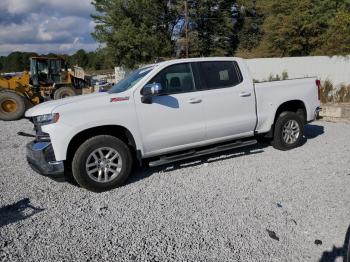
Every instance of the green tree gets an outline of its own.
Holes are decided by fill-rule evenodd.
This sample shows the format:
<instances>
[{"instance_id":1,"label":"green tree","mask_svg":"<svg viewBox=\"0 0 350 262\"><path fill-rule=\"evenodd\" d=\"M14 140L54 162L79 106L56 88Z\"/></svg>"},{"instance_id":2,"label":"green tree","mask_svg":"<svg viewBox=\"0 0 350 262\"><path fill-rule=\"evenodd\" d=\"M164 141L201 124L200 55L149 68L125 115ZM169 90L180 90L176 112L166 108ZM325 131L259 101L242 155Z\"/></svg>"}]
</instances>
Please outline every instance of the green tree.
<instances>
[{"instance_id":1,"label":"green tree","mask_svg":"<svg viewBox=\"0 0 350 262\"><path fill-rule=\"evenodd\" d=\"M263 0L259 1L241 0L239 2L243 5L249 5L249 2L255 2L255 8L260 26L259 30L260 38L256 47L252 49L242 44L248 41L244 41L244 35L250 38L252 36L245 33L240 36L240 49L247 51L237 53L249 57L270 57L293 56L322 55L349 54L348 50L349 40L347 40L350 30L347 23L350 9L350 0ZM247 26L246 20L242 28Z\"/></svg>"},{"instance_id":2,"label":"green tree","mask_svg":"<svg viewBox=\"0 0 350 262\"><path fill-rule=\"evenodd\" d=\"M314 5L312 0L271 0L269 4L267 1L265 8L266 12L266 17L262 27L264 34L259 47L264 56L305 56L310 54L321 42L321 35L325 32L325 28L319 20L315 18Z\"/></svg>"},{"instance_id":3,"label":"green tree","mask_svg":"<svg viewBox=\"0 0 350 262\"><path fill-rule=\"evenodd\" d=\"M315 53L317 54L338 55L350 55L350 12L343 11L339 11L335 17L332 21L328 30L324 37L324 42L318 49Z\"/></svg>"},{"instance_id":4,"label":"green tree","mask_svg":"<svg viewBox=\"0 0 350 262\"><path fill-rule=\"evenodd\" d=\"M105 48L101 49L99 49L94 52L90 52L86 55L88 55L88 65L85 67L88 69L98 70L105 69L110 69L114 67L114 64L109 54Z\"/></svg>"},{"instance_id":5,"label":"green tree","mask_svg":"<svg viewBox=\"0 0 350 262\"><path fill-rule=\"evenodd\" d=\"M320 3L322 4L316 5L317 11L317 18L322 21L326 21L324 27L327 29L321 40L322 40L321 44L318 47L313 54L322 55L349 55L350 53L350 0L325 0Z\"/></svg>"},{"instance_id":6,"label":"green tree","mask_svg":"<svg viewBox=\"0 0 350 262\"><path fill-rule=\"evenodd\" d=\"M193 0L188 2L188 6L189 52L189 57L202 56L224 56L233 54L235 45L234 23L231 10L233 1L221 0L216 1L210 0ZM185 18L185 12L184 1L178 0L176 4L177 17L180 17L183 21ZM181 36L179 40L184 56L185 44L186 46L185 30L183 29Z\"/></svg>"},{"instance_id":7,"label":"green tree","mask_svg":"<svg viewBox=\"0 0 350 262\"><path fill-rule=\"evenodd\" d=\"M3 71L4 63L6 57L4 56L0 56L0 72L2 72Z\"/></svg>"},{"instance_id":8,"label":"green tree","mask_svg":"<svg viewBox=\"0 0 350 262\"><path fill-rule=\"evenodd\" d=\"M29 58L33 56L37 56L39 55L35 53L25 52L13 52L8 55L8 56L3 58L2 61L2 67L1 71L6 72L18 72L26 70L29 70L30 66Z\"/></svg>"},{"instance_id":9,"label":"green tree","mask_svg":"<svg viewBox=\"0 0 350 262\"><path fill-rule=\"evenodd\" d=\"M71 56L69 60L72 65L77 65L84 68L88 65L89 61L89 59L88 55L85 50L81 49L76 52L76 53Z\"/></svg>"},{"instance_id":10,"label":"green tree","mask_svg":"<svg viewBox=\"0 0 350 262\"><path fill-rule=\"evenodd\" d=\"M253 50L259 46L263 34L262 31L262 26L264 19L264 10L262 10L266 1L246 0L238 0L237 2L239 9L239 19L235 26L237 31L236 36L236 54L243 57L250 56L246 54L252 54L252 50Z\"/></svg>"},{"instance_id":11,"label":"green tree","mask_svg":"<svg viewBox=\"0 0 350 262\"><path fill-rule=\"evenodd\" d=\"M171 56L173 49L173 44L171 40L171 33L174 20L174 15L168 7L168 1L148 0L95 0L93 3L98 13L92 16L97 24L93 36L100 42L106 44L106 49L113 59L115 64L132 68L136 66L140 63L146 63L157 57L166 56Z\"/></svg>"}]
</instances>

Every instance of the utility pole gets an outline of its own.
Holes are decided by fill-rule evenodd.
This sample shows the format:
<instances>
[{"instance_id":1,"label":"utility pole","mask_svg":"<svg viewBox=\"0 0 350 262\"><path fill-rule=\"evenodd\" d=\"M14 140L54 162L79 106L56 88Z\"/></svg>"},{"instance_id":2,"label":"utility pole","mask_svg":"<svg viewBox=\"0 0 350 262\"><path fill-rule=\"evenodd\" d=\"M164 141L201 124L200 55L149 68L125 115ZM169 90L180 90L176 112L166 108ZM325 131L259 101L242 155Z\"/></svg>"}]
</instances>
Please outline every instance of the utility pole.
<instances>
[{"instance_id":1,"label":"utility pole","mask_svg":"<svg viewBox=\"0 0 350 262\"><path fill-rule=\"evenodd\" d=\"M188 30L188 7L187 0L184 1L185 11L185 42L186 54L186 58L190 57L189 56L189 47Z\"/></svg>"}]
</instances>

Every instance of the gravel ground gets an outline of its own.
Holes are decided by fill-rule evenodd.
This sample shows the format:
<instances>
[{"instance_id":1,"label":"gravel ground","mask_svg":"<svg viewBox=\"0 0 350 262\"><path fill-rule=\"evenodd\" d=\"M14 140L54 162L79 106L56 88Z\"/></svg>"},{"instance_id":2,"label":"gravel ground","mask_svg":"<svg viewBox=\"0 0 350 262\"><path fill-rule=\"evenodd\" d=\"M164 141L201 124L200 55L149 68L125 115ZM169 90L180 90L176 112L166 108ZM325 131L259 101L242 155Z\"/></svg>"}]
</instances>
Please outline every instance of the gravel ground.
<instances>
[{"instance_id":1,"label":"gravel ground","mask_svg":"<svg viewBox=\"0 0 350 262\"><path fill-rule=\"evenodd\" d=\"M31 131L32 127L27 120L0 123L0 261L202 261L342 261L345 253L344 240L350 236L350 138L350 123L316 122L306 127L307 140L302 147L288 152L280 152L265 144L158 168L146 168L137 170L125 186L102 194L91 193L70 183L59 183L39 175L30 169L25 160L25 145L30 139L16 136L17 131Z\"/></svg>"}]
</instances>

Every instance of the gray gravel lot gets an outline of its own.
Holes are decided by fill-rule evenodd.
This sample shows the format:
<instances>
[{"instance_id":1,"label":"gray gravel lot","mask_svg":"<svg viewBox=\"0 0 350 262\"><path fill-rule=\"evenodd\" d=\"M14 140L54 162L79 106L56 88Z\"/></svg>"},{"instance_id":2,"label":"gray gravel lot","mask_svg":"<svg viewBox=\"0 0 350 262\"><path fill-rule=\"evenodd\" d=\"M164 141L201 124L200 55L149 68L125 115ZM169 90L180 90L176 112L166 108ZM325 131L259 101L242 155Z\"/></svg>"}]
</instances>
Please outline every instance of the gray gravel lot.
<instances>
[{"instance_id":1,"label":"gray gravel lot","mask_svg":"<svg viewBox=\"0 0 350 262\"><path fill-rule=\"evenodd\" d=\"M17 131L31 131L33 125L25 120L14 122L0 122L0 261L208 261L343 261L344 241L350 234L350 124L344 123L314 122L306 128L307 141L302 147L288 152L280 152L265 144L158 168L138 169L124 187L100 194L91 193L70 183L59 183L39 175L30 169L25 160L25 145L30 139L16 136Z\"/></svg>"}]
</instances>

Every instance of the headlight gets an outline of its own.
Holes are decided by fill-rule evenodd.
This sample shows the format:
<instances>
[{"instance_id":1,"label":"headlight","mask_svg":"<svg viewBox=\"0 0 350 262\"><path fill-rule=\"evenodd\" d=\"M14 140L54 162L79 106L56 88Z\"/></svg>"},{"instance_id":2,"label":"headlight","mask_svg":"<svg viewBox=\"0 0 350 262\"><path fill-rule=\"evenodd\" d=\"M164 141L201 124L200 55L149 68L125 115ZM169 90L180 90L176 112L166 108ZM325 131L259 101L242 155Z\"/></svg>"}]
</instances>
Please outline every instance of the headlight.
<instances>
[{"instance_id":1,"label":"headlight","mask_svg":"<svg viewBox=\"0 0 350 262\"><path fill-rule=\"evenodd\" d=\"M34 117L34 123L39 123L37 124L45 125L54 123L58 122L59 118L59 113L52 113L54 114L49 114L41 115Z\"/></svg>"}]
</instances>

